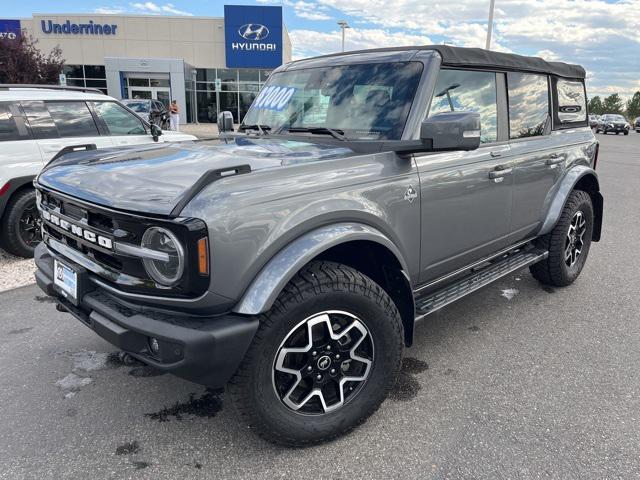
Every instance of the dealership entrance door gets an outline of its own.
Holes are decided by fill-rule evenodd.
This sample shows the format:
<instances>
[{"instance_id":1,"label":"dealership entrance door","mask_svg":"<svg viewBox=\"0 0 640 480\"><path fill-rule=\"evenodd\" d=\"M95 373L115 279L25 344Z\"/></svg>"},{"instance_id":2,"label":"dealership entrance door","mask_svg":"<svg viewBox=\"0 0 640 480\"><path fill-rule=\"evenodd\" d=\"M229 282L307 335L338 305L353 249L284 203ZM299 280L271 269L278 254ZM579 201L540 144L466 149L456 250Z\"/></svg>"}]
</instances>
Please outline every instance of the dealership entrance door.
<instances>
[{"instance_id":1,"label":"dealership entrance door","mask_svg":"<svg viewBox=\"0 0 640 480\"><path fill-rule=\"evenodd\" d=\"M125 74L128 98L133 99L152 99L161 101L168 109L171 99L171 93L169 75L165 74L154 74L132 73Z\"/></svg>"}]
</instances>

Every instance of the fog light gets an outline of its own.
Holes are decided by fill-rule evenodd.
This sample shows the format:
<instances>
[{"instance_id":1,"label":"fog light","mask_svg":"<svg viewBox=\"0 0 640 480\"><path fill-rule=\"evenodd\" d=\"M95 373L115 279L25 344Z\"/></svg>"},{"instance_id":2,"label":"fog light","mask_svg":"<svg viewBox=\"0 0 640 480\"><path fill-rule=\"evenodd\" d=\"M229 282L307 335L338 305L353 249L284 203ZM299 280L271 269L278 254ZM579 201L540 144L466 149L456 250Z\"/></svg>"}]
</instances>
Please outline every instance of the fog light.
<instances>
[{"instance_id":1,"label":"fog light","mask_svg":"<svg viewBox=\"0 0 640 480\"><path fill-rule=\"evenodd\" d=\"M149 345L150 349L153 354L157 354L159 351L159 343L157 339L153 337L152 336L149 340Z\"/></svg>"}]
</instances>

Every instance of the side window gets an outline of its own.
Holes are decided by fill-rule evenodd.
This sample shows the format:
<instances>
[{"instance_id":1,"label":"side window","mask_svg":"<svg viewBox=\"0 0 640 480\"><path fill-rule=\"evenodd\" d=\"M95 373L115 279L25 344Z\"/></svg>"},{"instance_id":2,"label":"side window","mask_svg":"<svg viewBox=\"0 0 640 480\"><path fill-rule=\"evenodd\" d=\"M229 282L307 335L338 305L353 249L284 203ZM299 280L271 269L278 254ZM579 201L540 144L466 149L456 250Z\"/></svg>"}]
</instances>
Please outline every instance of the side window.
<instances>
[{"instance_id":1,"label":"side window","mask_svg":"<svg viewBox=\"0 0 640 480\"><path fill-rule=\"evenodd\" d=\"M5 141L12 141L21 140L29 138L26 128L22 122L18 123L12 112L11 103L0 103L0 142Z\"/></svg>"},{"instance_id":2,"label":"side window","mask_svg":"<svg viewBox=\"0 0 640 480\"><path fill-rule=\"evenodd\" d=\"M485 143L497 141L497 112L496 79L495 73L489 72L454 70L442 69L439 74L429 112L429 116L444 112L455 111L479 112L481 119L481 142Z\"/></svg>"},{"instance_id":3,"label":"side window","mask_svg":"<svg viewBox=\"0 0 640 480\"><path fill-rule=\"evenodd\" d=\"M530 74L510 72L507 76L507 82L509 113L509 124L510 138L514 139L544 135L550 121L549 112L549 92L547 76Z\"/></svg>"},{"instance_id":4,"label":"side window","mask_svg":"<svg viewBox=\"0 0 640 480\"><path fill-rule=\"evenodd\" d=\"M110 135L114 136L127 135L143 135L147 133L145 128L141 120L126 110L115 102L94 102L96 111L99 117L104 123L108 130Z\"/></svg>"},{"instance_id":5,"label":"side window","mask_svg":"<svg viewBox=\"0 0 640 480\"><path fill-rule=\"evenodd\" d=\"M587 119L586 96L584 86L582 82L563 79L557 79L556 85L558 104L557 118L562 123L585 122Z\"/></svg>"},{"instance_id":6,"label":"side window","mask_svg":"<svg viewBox=\"0 0 640 480\"><path fill-rule=\"evenodd\" d=\"M59 133L60 137L77 137L98 136L99 134L96 124L85 102L81 101L74 101L54 102L46 101L45 105Z\"/></svg>"},{"instance_id":7,"label":"side window","mask_svg":"<svg viewBox=\"0 0 640 480\"><path fill-rule=\"evenodd\" d=\"M43 101L23 101L21 105L35 139L43 139L58 138L59 136L56 126Z\"/></svg>"}]
</instances>

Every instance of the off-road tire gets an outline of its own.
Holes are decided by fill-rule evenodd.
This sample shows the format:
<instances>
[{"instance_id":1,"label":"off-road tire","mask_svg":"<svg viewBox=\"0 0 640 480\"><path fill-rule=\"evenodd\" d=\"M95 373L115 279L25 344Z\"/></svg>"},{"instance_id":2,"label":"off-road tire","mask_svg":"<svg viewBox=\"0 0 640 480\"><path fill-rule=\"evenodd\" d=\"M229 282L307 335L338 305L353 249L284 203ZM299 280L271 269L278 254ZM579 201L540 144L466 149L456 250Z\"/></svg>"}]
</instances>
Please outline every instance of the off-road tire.
<instances>
[{"instance_id":1,"label":"off-road tire","mask_svg":"<svg viewBox=\"0 0 640 480\"><path fill-rule=\"evenodd\" d=\"M27 189L16 193L10 200L6 207L3 215L0 221L0 246L8 252L14 255L31 259L34 255L35 245L31 246L25 242L20 232L20 219L25 209L35 205L36 199L35 189Z\"/></svg>"},{"instance_id":2,"label":"off-road tire","mask_svg":"<svg viewBox=\"0 0 640 480\"><path fill-rule=\"evenodd\" d=\"M627 131L625 131L624 134L626 136L630 133Z\"/></svg>"},{"instance_id":3,"label":"off-road tire","mask_svg":"<svg viewBox=\"0 0 640 480\"><path fill-rule=\"evenodd\" d=\"M395 304L380 286L357 270L341 264L323 261L314 261L300 271L282 291L271 310L261 316L258 331L239 369L228 385L228 390L237 409L250 428L266 440L286 446L303 447L331 440L348 432L363 422L376 411L394 385L399 371L404 346L402 321ZM286 406L276 393L272 375L277 352L290 331L302 321L320 311L340 310L354 315L364 323L373 341L374 353L369 375L355 395L336 410L318 415L306 415L295 411Z\"/></svg>"},{"instance_id":4,"label":"off-road tire","mask_svg":"<svg viewBox=\"0 0 640 480\"><path fill-rule=\"evenodd\" d=\"M548 250L549 254L546 260L534 264L530 268L533 277L543 284L559 287L568 286L576 280L585 264L590 249L594 220L594 212L591 198L588 193L580 190L574 190L569 196L557 223L551 232L537 239L536 243L538 247ZM584 234L584 245L580 254L574 265L568 266L565 259L565 250L567 246L567 236L572 220L578 211L582 212L586 221L586 230Z\"/></svg>"}]
</instances>

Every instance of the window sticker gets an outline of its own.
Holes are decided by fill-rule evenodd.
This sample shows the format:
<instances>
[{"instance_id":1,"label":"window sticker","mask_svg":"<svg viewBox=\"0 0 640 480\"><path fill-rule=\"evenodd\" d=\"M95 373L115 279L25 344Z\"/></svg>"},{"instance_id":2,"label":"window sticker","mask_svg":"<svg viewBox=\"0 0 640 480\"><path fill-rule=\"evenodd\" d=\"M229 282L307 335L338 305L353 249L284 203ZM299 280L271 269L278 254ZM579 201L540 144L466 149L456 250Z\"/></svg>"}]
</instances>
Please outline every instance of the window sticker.
<instances>
[{"instance_id":1,"label":"window sticker","mask_svg":"<svg viewBox=\"0 0 640 480\"><path fill-rule=\"evenodd\" d=\"M296 87L277 86L273 85L263 89L255 100L252 106L257 109L280 111L285 108L293 96L296 90Z\"/></svg>"}]
</instances>

